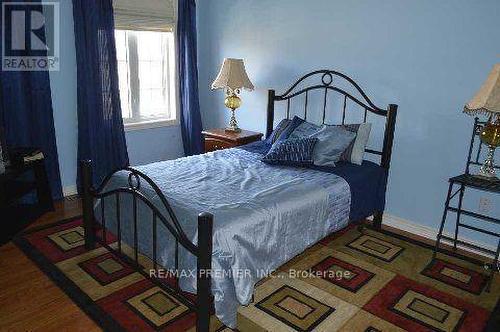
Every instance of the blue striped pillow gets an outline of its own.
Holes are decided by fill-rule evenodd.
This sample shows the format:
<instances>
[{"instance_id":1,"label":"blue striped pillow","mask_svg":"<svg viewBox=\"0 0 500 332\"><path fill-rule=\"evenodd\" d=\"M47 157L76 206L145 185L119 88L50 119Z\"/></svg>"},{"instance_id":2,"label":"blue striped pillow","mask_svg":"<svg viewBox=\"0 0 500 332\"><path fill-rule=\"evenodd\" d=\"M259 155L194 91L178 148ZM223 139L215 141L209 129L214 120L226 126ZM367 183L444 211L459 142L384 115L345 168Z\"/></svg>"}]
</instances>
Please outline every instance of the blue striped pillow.
<instances>
[{"instance_id":1,"label":"blue striped pillow","mask_svg":"<svg viewBox=\"0 0 500 332\"><path fill-rule=\"evenodd\" d=\"M313 155L314 147L318 140L319 139L308 137L304 138L283 140L276 142L262 159L263 162L276 165L297 166L309 166L313 164Z\"/></svg>"},{"instance_id":2,"label":"blue striped pillow","mask_svg":"<svg viewBox=\"0 0 500 332\"><path fill-rule=\"evenodd\" d=\"M276 142L281 135L288 127L292 121L293 120L287 119L283 119L276 127L272 133L266 140L272 144Z\"/></svg>"},{"instance_id":3,"label":"blue striped pillow","mask_svg":"<svg viewBox=\"0 0 500 332\"><path fill-rule=\"evenodd\" d=\"M278 141L288 139L290 135L298 126L304 122L304 120L296 116L291 120L287 119L283 119L277 126L272 133L266 140L272 144Z\"/></svg>"}]
</instances>

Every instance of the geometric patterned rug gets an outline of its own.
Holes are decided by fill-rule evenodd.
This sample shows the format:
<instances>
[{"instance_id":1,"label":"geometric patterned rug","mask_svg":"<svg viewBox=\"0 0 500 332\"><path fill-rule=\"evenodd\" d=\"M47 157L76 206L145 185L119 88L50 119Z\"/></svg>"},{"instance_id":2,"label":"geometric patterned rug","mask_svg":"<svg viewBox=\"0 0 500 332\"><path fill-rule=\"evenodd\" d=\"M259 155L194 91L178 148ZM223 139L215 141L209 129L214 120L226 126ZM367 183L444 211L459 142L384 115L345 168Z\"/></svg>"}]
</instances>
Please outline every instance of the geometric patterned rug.
<instances>
[{"instance_id":1,"label":"geometric patterned rug","mask_svg":"<svg viewBox=\"0 0 500 332\"><path fill-rule=\"evenodd\" d=\"M280 268L271 276L261 281L255 290L253 303L238 310L238 331L460 331L482 331L486 329L497 331L499 316L500 277L496 273L489 292L485 292L488 274L476 263L440 253L432 262L432 247L401 237L351 226L324 239ZM195 314L172 296L136 272L126 263L101 246L87 252L83 246L83 231L81 219L77 218L27 232L16 238L15 243L78 305L105 330L150 331L195 331ZM211 331L231 331L212 316ZM107 240L111 244L117 240L110 236Z\"/></svg>"}]
</instances>

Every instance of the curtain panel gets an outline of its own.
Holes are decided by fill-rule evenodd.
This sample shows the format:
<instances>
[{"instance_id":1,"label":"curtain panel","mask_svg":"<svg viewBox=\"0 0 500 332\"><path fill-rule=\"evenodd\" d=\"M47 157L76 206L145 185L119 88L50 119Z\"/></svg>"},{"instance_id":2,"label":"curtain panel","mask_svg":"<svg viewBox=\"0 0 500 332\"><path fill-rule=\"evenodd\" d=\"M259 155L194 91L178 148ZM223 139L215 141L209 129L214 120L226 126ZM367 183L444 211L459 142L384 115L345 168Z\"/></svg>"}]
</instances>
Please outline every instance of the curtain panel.
<instances>
[{"instance_id":1,"label":"curtain panel","mask_svg":"<svg viewBox=\"0 0 500 332\"><path fill-rule=\"evenodd\" d=\"M107 174L119 168L128 166L129 162L126 143L120 103L114 29L113 9L111 0L73 0L73 10L77 64L78 118L78 160L91 160L93 164L93 185L98 185ZM78 173L78 185L81 190L81 176L79 168Z\"/></svg>"},{"instance_id":2,"label":"curtain panel","mask_svg":"<svg viewBox=\"0 0 500 332\"><path fill-rule=\"evenodd\" d=\"M204 152L202 136L202 124L200 110L198 90L197 48L196 7L195 0L178 0L177 23L178 61L179 91L180 121L185 156L199 154Z\"/></svg>"},{"instance_id":3,"label":"curtain panel","mask_svg":"<svg viewBox=\"0 0 500 332\"><path fill-rule=\"evenodd\" d=\"M0 122L3 126L5 142L9 148L18 147L33 147L40 148L45 158L45 164L53 198L62 199L62 190L55 133L50 83L48 71L0 71ZM43 29L36 34L45 43L45 34ZM0 25L0 45L2 45L3 31L3 25ZM11 33L5 33L5 38L11 38ZM0 5L5 2L0 0Z\"/></svg>"}]
</instances>

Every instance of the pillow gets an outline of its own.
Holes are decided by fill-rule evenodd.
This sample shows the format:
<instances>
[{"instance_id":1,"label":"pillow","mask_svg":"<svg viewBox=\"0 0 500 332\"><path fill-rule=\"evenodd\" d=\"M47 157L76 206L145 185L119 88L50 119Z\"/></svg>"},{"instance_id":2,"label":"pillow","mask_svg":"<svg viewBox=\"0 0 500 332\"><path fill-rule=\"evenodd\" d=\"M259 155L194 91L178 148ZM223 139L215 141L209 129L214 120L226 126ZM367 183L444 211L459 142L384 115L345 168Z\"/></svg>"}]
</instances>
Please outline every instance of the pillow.
<instances>
[{"instance_id":1,"label":"pillow","mask_svg":"<svg viewBox=\"0 0 500 332\"><path fill-rule=\"evenodd\" d=\"M296 116L291 120L287 119L283 119L277 126L274 130L270 137L266 140L270 143L273 144L278 141L287 139L289 136L304 120Z\"/></svg>"},{"instance_id":2,"label":"pillow","mask_svg":"<svg viewBox=\"0 0 500 332\"><path fill-rule=\"evenodd\" d=\"M289 136L289 139L296 139L304 137L308 137L317 132L321 129L321 126L320 126L304 121L293 130Z\"/></svg>"},{"instance_id":3,"label":"pillow","mask_svg":"<svg viewBox=\"0 0 500 332\"><path fill-rule=\"evenodd\" d=\"M339 126L344 128L349 131L356 133L356 138L352 142L342 154L340 160L348 161L349 162L360 165L362 164L364 154L366 146L367 145L371 129L371 123L364 123L360 124L356 124L346 125Z\"/></svg>"},{"instance_id":4,"label":"pillow","mask_svg":"<svg viewBox=\"0 0 500 332\"><path fill-rule=\"evenodd\" d=\"M356 135L355 133L346 129L341 126L333 126L323 125L318 132L310 136L312 138L317 138L318 142L314 149L313 155L314 165L321 166L335 166L335 162L339 161L343 152L351 143L355 139Z\"/></svg>"},{"instance_id":5,"label":"pillow","mask_svg":"<svg viewBox=\"0 0 500 332\"><path fill-rule=\"evenodd\" d=\"M272 134L265 140L267 141L272 144L272 143L276 142L278 138L283 132L290 124L292 120L286 119L281 120L279 123L273 131Z\"/></svg>"},{"instance_id":6,"label":"pillow","mask_svg":"<svg viewBox=\"0 0 500 332\"><path fill-rule=\"evenodd\" d=\"M341 160L360 165L362 164L364 153L369 137L371 129L371 123L363 123L359 124L337 125L324 125L322 126L336 127L340 127L352 132L355 133L356 137L342 153L339 160ZM294 126L289 126L287 129L288 135L284 135L283 139L296 139L304 137L308 137L318 132L322 127L308 122L301 119L296 116Z\"/></svg>"},{"instance_id":7,"label":"pillow","mask_svg":"<svg viewBox=\"0 0 500 332\"><path fill-rule=\"evenodd\" d=\"M309 166L313 164L313 154L315 146L319 139L307 137L308 138L292 139L282 140L275 143L268 152L262 159L263 162L276 165L297 166Z\"/></svg>"}]
</instances>

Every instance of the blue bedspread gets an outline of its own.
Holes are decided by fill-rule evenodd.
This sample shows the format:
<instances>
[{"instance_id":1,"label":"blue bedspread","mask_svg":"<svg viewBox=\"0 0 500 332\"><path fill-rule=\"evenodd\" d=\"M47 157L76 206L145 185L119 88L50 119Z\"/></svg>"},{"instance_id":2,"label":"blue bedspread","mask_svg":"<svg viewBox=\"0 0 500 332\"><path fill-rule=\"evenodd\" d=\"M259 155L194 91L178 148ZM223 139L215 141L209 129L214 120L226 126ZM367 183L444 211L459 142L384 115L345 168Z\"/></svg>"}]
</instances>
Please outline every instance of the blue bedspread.
<instances>
[{"instance_id":1,"label":"blue bedspread","mask_svg":"<svg viewBox=\"0 0 500 332\"><path fill-rule=\"evenodd\" d=\"M255 283L267 273L275 269L327 235L346 226L348 222L351 196L348 183L341 177L328 172L302 168L270 166L260 161L262 155L253 150L237 148L145 165L137 168L147 174L159 187L171 205L187 236L195 242L197 238L197 215L205 210L214 214L212 292L215 299L216 314L221 321L231 327L236 327L236 314L238 306L248 304L251 300ZM145 206L138 205L138 233L139 252L152 257L152 214ZM158 262L167 269L174 266L174 240L163 226L158 229ZM133 243L133 226L131 197L123 193L120 205L123 241L129 244ZM116 229L114 198L105 201L106 226L112 231ZM179 268L194 271L196 266L193 255L180 248ZM113 177L105 190L127 185L127 178L122 172ZM181 288L187 291L195 291L196 281L193 275L180 279ZM152 190L143 184L140 190L160 207L161 203ZM99 216L99 206L95 214Z\"/></svg>"},{"instance_id":2,"label":"blue bedspread","mask_svg":"<svg viewBox=\"0 0 500 332\"><path fill-rule=\"evenodd\" d=\"M346 162L340 162L336 163L336 167L329 167L313 166L310 168L338 175L346 180L350 186L351 194L350 221L357 221L372 215L376 211L383 211L385 207L385 191L387 179L387 173L385 169L378 165L372 162L364 160L362 165L358 165ZM263 154L267 153L272 145L264 141L260 141L239 147L248 151Z\"/></svg>"}]
</instances>

